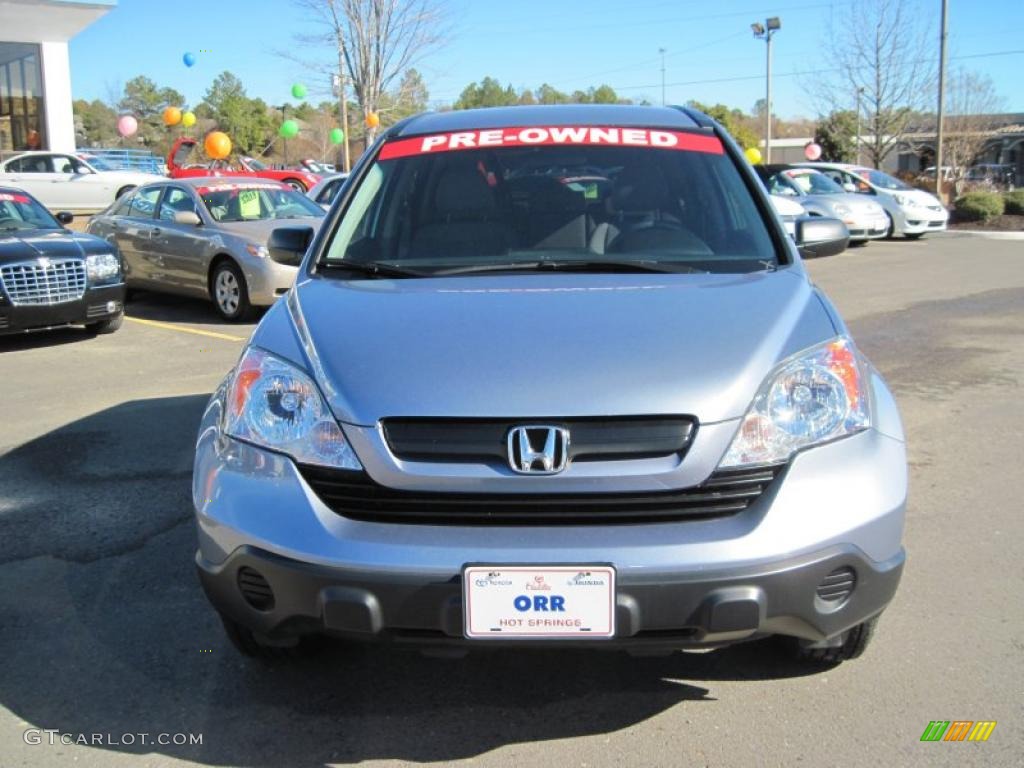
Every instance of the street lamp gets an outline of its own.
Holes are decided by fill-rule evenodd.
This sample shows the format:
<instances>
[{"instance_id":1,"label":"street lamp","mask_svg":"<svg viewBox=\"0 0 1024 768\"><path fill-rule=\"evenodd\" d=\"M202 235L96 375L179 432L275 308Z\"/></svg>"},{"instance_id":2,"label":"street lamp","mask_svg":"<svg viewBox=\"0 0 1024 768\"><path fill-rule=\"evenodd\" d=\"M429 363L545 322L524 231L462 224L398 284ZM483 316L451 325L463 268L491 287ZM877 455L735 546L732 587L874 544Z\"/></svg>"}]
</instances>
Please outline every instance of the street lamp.
<instances>
[{"instance_id":1,"label":"street lamp","mask_svg":"<svg viewBox=\"0 0 1024 768\"><path fill-rule=\"evenodd\" d=\"M759 21L750 25L756 39L765 39L767 52L766 59L766 104L765 127L765 164L771 163L771 107L772 103L771 92L771 44L774 33L781 29L781 22L779 17L768 17L763 25Z\"/></svg>"}]
</instances>

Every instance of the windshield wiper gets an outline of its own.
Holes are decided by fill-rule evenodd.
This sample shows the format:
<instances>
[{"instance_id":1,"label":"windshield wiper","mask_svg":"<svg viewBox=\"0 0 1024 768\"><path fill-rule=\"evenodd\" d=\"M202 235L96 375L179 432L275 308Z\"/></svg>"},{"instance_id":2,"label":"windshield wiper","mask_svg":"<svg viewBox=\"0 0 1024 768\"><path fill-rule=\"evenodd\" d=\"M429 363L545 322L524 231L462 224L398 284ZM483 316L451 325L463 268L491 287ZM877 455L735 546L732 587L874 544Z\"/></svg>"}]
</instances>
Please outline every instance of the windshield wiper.
<instances>
[{"instance_id":1,"label":"windshield wiper","mask_svg":"<svg viewBox=\"0 0 1024 768\"><path fill-rule=\"evenodd\" d=\"M355 262L343 260L337 261L329 261L325 260L318 265L323 268L353 272L375 278L394 277L402 278L425 277L430 276L424 273L378 262Z\"/></svg>"},{"instance_id":2,"label":"windshield wiper","mask_svg":"<svg viewBox=\"0 0 1024 768\"><path fill-rule=\"evenodd\" d=\"M656 273L667 274L687 272L692 273L705 271L677 262L661 262L646 260L576 260L554 261L542 260L540 261L516 262L497 264L482 264L438 270L431 273L432 276L445 276L491 272L517 271L560 272Z\"/></svg>"}]
</instances>

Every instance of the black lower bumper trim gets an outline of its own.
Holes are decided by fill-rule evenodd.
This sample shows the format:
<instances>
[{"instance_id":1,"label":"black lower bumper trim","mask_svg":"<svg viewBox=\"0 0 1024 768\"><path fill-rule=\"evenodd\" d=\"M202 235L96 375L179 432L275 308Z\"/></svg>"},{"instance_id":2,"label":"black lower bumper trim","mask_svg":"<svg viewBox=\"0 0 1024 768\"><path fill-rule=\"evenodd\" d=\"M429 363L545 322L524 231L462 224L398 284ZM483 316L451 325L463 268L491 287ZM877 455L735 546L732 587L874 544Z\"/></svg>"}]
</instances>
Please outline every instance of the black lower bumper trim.
<instances>
[{"instance_id":1,"label":"black lower bumper trim","mask_svg":"<svg viewBox=\"0 0 1024 768\"><path fill-rule=\"evenodd\" d=\"M0 301L0 334L18 333L99 322L124 310L125 285L118 285L90 288L79 300L50 305L12 305L5 300ZM108 302L114 302L115 308L111 312L107 306Z\"/></svg>"},{"instance_id":2,"label":"black lower bumper trim","mask_svg":"<svg viewBox=\"0 0 1024 768\"><path fill-rule=\"evenodd\" d=\"M905 558L903 551L887 562L871 561L856 547L833 547L824 551L753 568L713 573L646 573L638 579L621 570L617 590L616 637L610 640L542 641L546 644L624 647L662 645L679 647L724 644L766 634L784 634L816 641L832 638L882 611L896 591ZM197 553L198 574L208 598L220 612L267 637L282 639L305 634L324 633L364 639L433 644L480 644L464 639L461 576L457 571L448 577L351 571L295 561L244 545L219 564L208 563ZM267 611L251 607L239 589L237 574L242 567L258 571L273 592L273 607ZM857 573L856 589L842 602L822 600L815 590L830 574L845 567ZM535 644L539 641L486 641L486 645Z\"/></svg>"}]
</instances>

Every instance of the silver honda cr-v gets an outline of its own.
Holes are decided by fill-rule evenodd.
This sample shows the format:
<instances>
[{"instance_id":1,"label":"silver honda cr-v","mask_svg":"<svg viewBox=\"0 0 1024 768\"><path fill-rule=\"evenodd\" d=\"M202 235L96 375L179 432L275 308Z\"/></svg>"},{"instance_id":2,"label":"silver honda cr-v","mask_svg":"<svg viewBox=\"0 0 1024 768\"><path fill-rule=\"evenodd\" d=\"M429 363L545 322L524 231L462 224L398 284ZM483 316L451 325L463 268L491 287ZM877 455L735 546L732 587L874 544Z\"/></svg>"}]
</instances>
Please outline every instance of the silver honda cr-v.
<instances>
[{"instance_id":1,"label":"silver honda cr-v","mask_svg":"<svg viewBox=\"0 0 1024 768\"><path fill-rule=\"evenodd\" d=\"M809 281L799 256L836 253L849 237L841 221L801 220L790 239L740 150L714 121L690 109L561 105L425 114L396 125L366 152L318 233L297 227L277 229L268 243L273 260L302 264L295 287L269 311L204 413L192 482L198 526L200 578L236 646L248 654L300 648L315 634L465 648L545 644L650 651L716 646L770 635L782 635L801 658L829 663L858 656L900 581L907 475L903 432L893 396L856 347L828 298Z\"/></svg>"}]
</instances>

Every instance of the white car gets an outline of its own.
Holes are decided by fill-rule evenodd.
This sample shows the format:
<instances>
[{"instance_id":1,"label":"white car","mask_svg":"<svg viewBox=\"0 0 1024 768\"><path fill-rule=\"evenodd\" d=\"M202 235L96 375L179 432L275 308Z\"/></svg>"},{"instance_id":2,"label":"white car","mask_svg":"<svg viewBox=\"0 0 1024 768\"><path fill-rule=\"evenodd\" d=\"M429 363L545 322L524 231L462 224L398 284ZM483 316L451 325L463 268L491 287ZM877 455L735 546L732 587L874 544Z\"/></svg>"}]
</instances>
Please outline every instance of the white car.
<instances>
[{"instance_id":1,"label":"white car","mask_svg":"<svg viewBox=\"0 0 1024 768\"><path fill-rule=\"evenodd\" d=\"M909 239L918 239L928 232L942 231L946 229L949 213L935 196L922 190L916 189L881 171L861 166L839 163L805 162L797 164L801 167L813 168L820 171L841 185L845 190L870 196L884 208L889 218L888 236L903 235Z\"/></svg>"},{"instance_id":2,"label":"white car","mask_svg":"<svg viewBox=\"0 0 1024 768\"><path fill-rule=\"evenodd\" d=\"M20 154L0 163L0 183L18 187L27 191L51 210L86 212L102 210L126 192L138 186L163 179L155 174L120 170L103 170L74 155L44 151L35 151Z\"/></svg>"},{"instance_id":3,"label":"white car","mask_svg":"<svg viewBox=\"0 0 1024 768\"><path fill-rule=\"evenodd\" d=\"M796 220L807 215L806 211L802 205L795 201L775 194L771 194L770 199L788 234L792 237L796 237Z\"/></svg>"}]
</instances>

